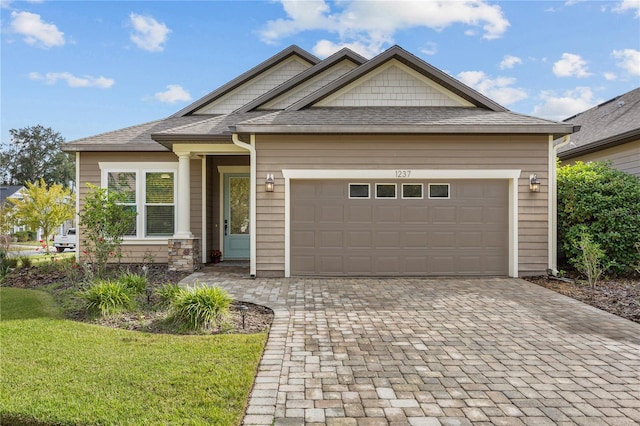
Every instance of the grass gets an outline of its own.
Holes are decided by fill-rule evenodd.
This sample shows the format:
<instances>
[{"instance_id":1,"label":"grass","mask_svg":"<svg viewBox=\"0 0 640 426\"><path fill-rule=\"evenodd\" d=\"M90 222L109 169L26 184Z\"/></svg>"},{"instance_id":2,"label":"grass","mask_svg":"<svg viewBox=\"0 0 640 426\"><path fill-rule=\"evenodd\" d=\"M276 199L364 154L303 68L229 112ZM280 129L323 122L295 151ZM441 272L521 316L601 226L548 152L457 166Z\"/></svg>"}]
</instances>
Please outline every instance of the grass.
<instances>
[{"instance_id":1,"label":"grass","mask_svg":"<svg viewBox=\"0 0 640 426\"><path fill-rule=\"evenodd\" d=\"M49 294L38 291L12 288L0 288L0 353L2 376L0 383L0 423L38 425L116 424L120 425L157 424L201 425L210 424L235 425L241 421L246 402L266 339L266 334L244 335L183 336L151 334L112 329L63 319Z\"/></svg>"}]
</instances>

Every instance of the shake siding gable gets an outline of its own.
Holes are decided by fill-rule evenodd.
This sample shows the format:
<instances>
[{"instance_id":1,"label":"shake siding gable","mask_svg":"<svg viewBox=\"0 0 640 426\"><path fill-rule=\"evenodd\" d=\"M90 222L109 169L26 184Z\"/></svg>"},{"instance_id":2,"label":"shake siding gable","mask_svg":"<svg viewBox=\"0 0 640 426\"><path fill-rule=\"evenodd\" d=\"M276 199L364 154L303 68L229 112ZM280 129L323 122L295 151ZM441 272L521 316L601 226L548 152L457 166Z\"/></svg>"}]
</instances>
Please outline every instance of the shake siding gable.
<instances>
[{"instance_id":1,"label":"shake siding gable","mask_svg":"<svg viewBox=\"0 0 640 426\"><path fill-rule=\"evenodd\" d=\"M198 110L193 114L225 114L230 113L250 102L298 74L309 68L310 64L294 56L280 64L275 66L249 81Z\"/></svg>"},{"instance_id":2,"label":"shake siding gable","mask_svg":"<svg viewBox=\"0 0 640 426\"><path fill-rule=\"evenodd\" d=\"M546 191L548 179L548 139L546 135L534 136L508 136L500 135L466 136L462 135L388 136L332 136L260 135L256 139L257 163L257 184L260 188L264 182L260 178L268 173L274 173L277 182L283 183L281 169L347 169L356 170L385 169L389 170L406 169L521 169L521 174L518 183L518 237L519 243L518 258L520 275L541 274L548 266L548 195ZM285 193L284 185L277 184L274 193L258 192L256 204L257 220L257 272L263 275L279 275L284 269L285 225L284 221ZM542 190L538 193L529 192L529 176L535 172L542 181Z\"/></svg>"},{"instance_id":3,"label":"shake siding gable","mask_svg":"<svg viewBox=\"0 0 640 426\"><path fill-rule=\"evenodd\" d=\"M430 107L437 106L458 107L463 106L468 107L473 105L451 92L432 82L408 67L395 60L392 60L358 80L357 80L335 94L315 104L315 106L324 107L400 106L411 106Z\"/></svg>"},{"instance_id":4,"label":"shake siding gable","mask_svg":"<svg viewBox=\"0 0 640 426\"><path fill-rule=\"evenodd\" d=\"M288 91L269 102L261 106L260 109L284 109L315 91L357 67L357 65L348 60L344 60L323 72L306 82L297 86L293 89Z\"/></svg>"}]
</instances>

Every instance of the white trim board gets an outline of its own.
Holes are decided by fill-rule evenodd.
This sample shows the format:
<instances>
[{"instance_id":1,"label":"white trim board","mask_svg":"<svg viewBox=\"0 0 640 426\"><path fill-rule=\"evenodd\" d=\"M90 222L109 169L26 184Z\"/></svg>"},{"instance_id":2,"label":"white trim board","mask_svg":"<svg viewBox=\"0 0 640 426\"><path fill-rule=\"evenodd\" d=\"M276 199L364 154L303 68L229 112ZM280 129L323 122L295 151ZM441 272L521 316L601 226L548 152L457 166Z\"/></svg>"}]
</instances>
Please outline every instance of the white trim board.
<instances>
[{"instance_id":1,"label":"white trim board","mask_svg":"<svg viewBox=\"0 0 640 426\"><path fill-rule=\"evenodd\" d=\"M285 277L291 277L291 252L290 241L291 223L291 210L290 180L297 179L326 180L331 179L337 180L354 179L360 180L383 179L405 180L409 182L416 179L439 179L448 180L471 179L506 179L509 183L508 201L509 205L509 255L508 264L509 276L518 277L518 181L522 171L518 169L440 169L436 170L426 169L397 169L387 170L371 169L367 170L345 169L330 170L324 169L283 169L282 173L285 181Z\"/></svg>"}]
</instances>

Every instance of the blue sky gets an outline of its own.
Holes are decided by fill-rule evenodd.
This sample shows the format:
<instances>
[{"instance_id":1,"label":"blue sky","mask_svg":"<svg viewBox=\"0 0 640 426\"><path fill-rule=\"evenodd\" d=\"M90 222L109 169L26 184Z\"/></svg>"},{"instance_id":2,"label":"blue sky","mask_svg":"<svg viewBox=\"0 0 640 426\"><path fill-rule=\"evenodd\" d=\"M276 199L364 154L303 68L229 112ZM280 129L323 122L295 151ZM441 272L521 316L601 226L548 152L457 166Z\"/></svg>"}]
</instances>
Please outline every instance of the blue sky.
<instances>
[{"instance_id":1,"label":"blue sky","mask_svg":"<svg viewBox=\"0 0 640 426\"><path fill-rule=\"evenodd\" d=\"M9 129L42 124L60 132L67 141L169 116L293 43L322 58L346 46L369 58L396 44L516 112L560 120L640 86L640 0L592 1L491 1L487 0L425 1L197 1L1 1L1 143L9 143Z\"/></svg>"}]
</instances>

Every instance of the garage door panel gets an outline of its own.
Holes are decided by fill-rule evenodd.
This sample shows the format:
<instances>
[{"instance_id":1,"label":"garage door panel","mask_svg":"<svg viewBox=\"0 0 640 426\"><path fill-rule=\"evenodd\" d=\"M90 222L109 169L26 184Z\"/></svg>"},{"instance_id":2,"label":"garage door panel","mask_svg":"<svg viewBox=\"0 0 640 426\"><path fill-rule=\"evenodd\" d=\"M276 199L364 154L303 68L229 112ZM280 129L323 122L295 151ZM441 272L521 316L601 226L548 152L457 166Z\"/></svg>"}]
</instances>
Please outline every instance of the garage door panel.
<instances>
[{"instance_id":1,"label":"garage door panel","mask_svg":"<svg viewBox=\"0 0 640 426\"><path fill-rule=\"evenodd\" d=\"M401 246L401 237L399 232L395 231L379 231L374 233L374 247L380 249L395 249Z\"/></svg>"},{"instance_id":2,"label":"garage door panel","mask_svg":"<svg viewBox=\"0 0 640 426\"><path fill-rule=\"evenodd\" d=\"M344 246L343 235L343 231L319 231L319 247L324 248L342 249Z\"/></svg>"},{"instance_id":3,"label":"garage door panel","mask_svg":"<svg viewBox=\"0 0 640 426\"><path fill-rule=\"evenodd\" d=\"M457 220L456 217L456 207L452 206L432 205L430 208L430 223L435 224L455 224ZM445 200L436 200L439 202L443 202Z\"/></svg>"},{"instance_id":4,"label":"garage door panel","mask_svg":"<svg viewBox=\"0 0 640 426\"><path fill-rule=\"evenodd\" d=\"M344 214L344 207L341 205L324 205L319 208L320 212L318 220L321 223L344 223L345 219Z\"/></svg>"},{"instance_id":5,"label":"garage door panel","mask_svg":"<svg viewBox=\"0 0 640 426\"><path fill-rule=\"evenodd\" d=\"M316 221L316 208L312 203L307 205L302 205L297 208L292 212L291 219L294 223L300 222L315 223Z\"/></svg>"},{"instance_id":6,"label":"garage door panel","mask_svg":"<svg viewBox=\"0 0 640 426\"><path fill-rule=\"evenodd\" d=\"M290 265L292 275L345 275L360 276L373 275L386 276L409 275L508 275L508 182L496 180L463 180L447 182L450 186L449 199L428 199L428 184L441 182L420 181L424 189L424 198L402 199L400 192L397 199L376 199L374 190L376 181L367 182L372 190L370 199L349 199L348 181L304 181L304 191L299 191L297 179L291 182L291 252ZM398 181L396 187L401 188L402 182Z\"/></svg>"},{"instance_id":7,"label":"garage door panel","mask_svg":"<svg viewBox=\"0 0 640 426\"><path fill-rule=\"evenodd\" d=\"M395 205L391 205L387 206L380 206L375 209L374 218L377 223L395 224L399 224L401 221L401 210Z\"/></svg>"},{"instance_id":8,"label":"garage door panel","mask_svg":"<svg viewBox=\"0 0 640 426\"><path fill-rule=\"evenodd\" d=\"M364 223L369 224L373 223L373 210L372 206L367 204L368 205L348 205L346 210L347 212L347 219L348 223L352 224L357 223ZM354 203L362 202L362 200L354 200Z\"/></svg>"},{"instance_id":9,"label":"garage door panel","mask_svg":"<svg viewBox=\"0 0 640 426\"><path fill-rule=\"evenodd\" d=\"M373 242L372 231L346 231L347 235L347 243L349 248L356 249L371 249L374 247L372 243Z\"/></svg>"},{"instance_id":10,"label":"garage door panel","mask_svg":"<svg viewBox=\"0 0 640 426\"><path fill-rule=\"evenodd\" d=\"M315 231L294 231L292 234L292 246L299 248L315 248Z\"/></svg>"}]
</instances>

